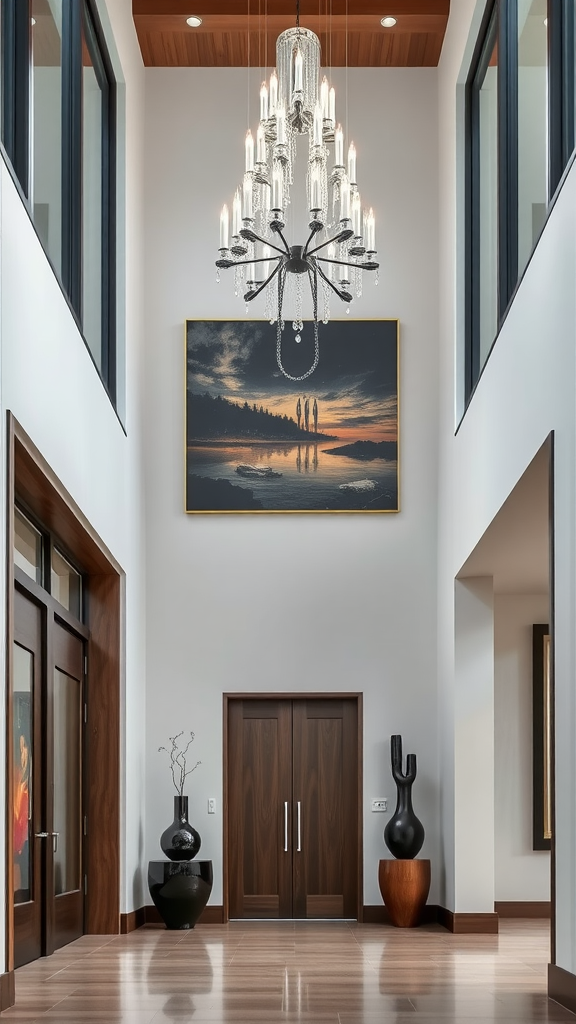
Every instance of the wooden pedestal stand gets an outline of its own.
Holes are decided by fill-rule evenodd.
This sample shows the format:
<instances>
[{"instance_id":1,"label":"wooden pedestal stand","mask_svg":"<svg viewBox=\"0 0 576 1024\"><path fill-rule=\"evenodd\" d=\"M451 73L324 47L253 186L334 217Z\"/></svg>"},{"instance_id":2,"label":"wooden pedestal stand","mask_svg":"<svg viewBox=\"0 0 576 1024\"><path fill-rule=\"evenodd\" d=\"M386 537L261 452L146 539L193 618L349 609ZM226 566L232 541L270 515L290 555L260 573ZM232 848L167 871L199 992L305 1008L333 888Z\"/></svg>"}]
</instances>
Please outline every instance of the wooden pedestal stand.
<instances>
[{"instance_id":1,"label":"wooden pedestal stand","mask_svg":"<svg viewBox=\"0 0 576 1024\"><path fill-rule=\"evenodd\" d=\"M379 860L379 884L382 897L393 924L399 927L413 927L418 924L429 893L431 875L430 860L426 859Z\"/></svg>"}]
</instances>

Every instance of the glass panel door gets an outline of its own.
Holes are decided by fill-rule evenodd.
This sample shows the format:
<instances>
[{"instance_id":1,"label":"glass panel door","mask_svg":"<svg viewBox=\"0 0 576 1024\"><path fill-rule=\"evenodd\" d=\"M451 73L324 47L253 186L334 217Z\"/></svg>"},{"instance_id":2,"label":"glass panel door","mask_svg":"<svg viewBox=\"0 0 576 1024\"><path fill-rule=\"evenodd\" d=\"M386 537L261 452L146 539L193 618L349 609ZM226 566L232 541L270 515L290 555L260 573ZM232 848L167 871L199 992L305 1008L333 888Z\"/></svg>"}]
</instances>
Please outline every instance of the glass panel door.
<instances>
[{"instance_id":1,"label":"glass panel door","mask_svg":"<svg viewBox=\"0 0 576 1024\"><path fill-rule=\"evenodd\" d=\"M11 698L12 790L10 811L12 836L11 876L14 905L14 958L16 968L42 955L42 880L43 824L42 791L44 780L43 772L41 716L42 712L42 614L38 606L16 590L14 597L14 642L12 648Z\"/></svg>"},{"instance_id":2,"label":"glass panel door","mask_svg":"<svg viewBox=\"0 0 576 1024\"><path fill-rule=\"evenodd\" d=\"M83 746L83 680L84 642L55 620L53 628L53 652L54 656L51 685L48 696L49 718L48 723L49 745L48 770L52 785L50 844L47 849L48 904L47 915L50 924L46 948L51 952L83 934L84 915L83 856L82 752Z\"/></svg>"},{"instance_id":3,"label":"glass panel door","mask_svg":"<svg viewBox=\"0 0 576 1024\"><path fill-rule=\"evenodd\" d=\"M59 895L81 889L81 786L82 764L81 737L81 682L56 668L54 672L54 751L53 764L54 786L53 828L54 868L54 894Z\"/></svg>"},{"instance_id":4,"label":"glass panel door","mask_svg":"<svg viewBox=\"0 0 576 1024\"><path fill-rule=\"evenodd\" d=\"M31 825L33 801L32 796L33 710L33 653L15 642L13 660L13 735L14 769L13 826L13 884L15 904L30 902L33 895L33 881L31 865L32 845Z\"/></svg>"}]
</instances>

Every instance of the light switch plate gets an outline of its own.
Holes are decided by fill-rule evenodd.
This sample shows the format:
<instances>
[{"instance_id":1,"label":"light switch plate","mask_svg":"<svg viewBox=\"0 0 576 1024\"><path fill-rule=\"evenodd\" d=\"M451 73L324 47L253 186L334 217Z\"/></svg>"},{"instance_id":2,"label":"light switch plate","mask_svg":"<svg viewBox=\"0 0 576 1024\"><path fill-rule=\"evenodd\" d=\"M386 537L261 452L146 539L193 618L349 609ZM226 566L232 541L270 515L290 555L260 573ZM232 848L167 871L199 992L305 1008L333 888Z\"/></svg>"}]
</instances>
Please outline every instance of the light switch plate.
<instances>
[{"instance_id":1,"label":"light switch plate","mask_svg":"<svg viewBox=\"0 0 576 1024\"><path fill-rule=\"evenodd\" d=\"M216 799L214 798L209 798L208 801L208 814L212 814L216 813Z\"/></svg>"},{"instance_id":2,"label":"light switch plate","mask_svg":"<svg viewBox=\"0 0 576 1024\"><path fill-rule=\"evenodd\" d=\"M378 812L387 812L387 798L373 798L371 802L371 810L373 813Z\"/></svg>"}]
</instances>

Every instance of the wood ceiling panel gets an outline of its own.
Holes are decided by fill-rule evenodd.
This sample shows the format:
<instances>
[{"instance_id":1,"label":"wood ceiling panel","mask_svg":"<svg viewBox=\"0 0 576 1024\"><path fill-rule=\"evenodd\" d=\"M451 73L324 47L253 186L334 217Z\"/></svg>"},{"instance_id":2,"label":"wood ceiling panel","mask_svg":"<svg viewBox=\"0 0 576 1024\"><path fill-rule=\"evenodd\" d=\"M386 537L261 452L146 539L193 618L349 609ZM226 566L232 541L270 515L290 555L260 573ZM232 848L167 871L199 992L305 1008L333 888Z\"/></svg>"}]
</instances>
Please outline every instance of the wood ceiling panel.
<instances>
[{"instance_id":1,"label":"wood ceiling panel","mask_svg":"<svg viewBox=\"0 0 576 1024\"><path fill-rule=\"evenodd\" d=\"M189 29L181 15L164 9L160 14L133 14L145 66L166 66L241 67L250 66L273 67L276 40L281 31L294 25L294 15L269 15L265 18L211 12L205 16L200 29ZM443 0L429 4L426 13L407 13L410 0L404 0L405 6L393 29L384 30L372 14L359 13L360 4L354 6L354 14L347 17L333 16L329 19L317 13L301 17L301 25L317 33L321 42L323 66L343 67L416 66L436 66L440 55L448 14L440 11L431 12L430 7L446 6ZM152 0L135 0L135 6L151 6ZM214 7L232 4L233 0L221 0ZM181 0L172 0L172 7ZM420 1L411 0L413 7Z\"/></svg>"},{"instance_id":2,"label":"wood ceiling panel","mask_svg":"<svg viewBox=\"0 0 576 1024\"><path fill-rule=\"evenodd\" d=\"M134 17L141 15L157 16L170 14L185 18L191 14L196 14L202 17L223 14L227 16L234 15L246 17L249 12L252 17L265 14L269 16L284 15L288 16L294 25L296 6L295 0L210 0L208 13L203 5L203 0L139 0L133 0L132 8ZM388 3L383 0L301 0L300 7L301 19L310 16L317 16L319 11L322 15L343 16L347 14L371 15L379 20L385 13L398 17L403 14L418 15L439 14L448 17L450 4L450 0L392 0Z\"/></svg>"}]
</instances>

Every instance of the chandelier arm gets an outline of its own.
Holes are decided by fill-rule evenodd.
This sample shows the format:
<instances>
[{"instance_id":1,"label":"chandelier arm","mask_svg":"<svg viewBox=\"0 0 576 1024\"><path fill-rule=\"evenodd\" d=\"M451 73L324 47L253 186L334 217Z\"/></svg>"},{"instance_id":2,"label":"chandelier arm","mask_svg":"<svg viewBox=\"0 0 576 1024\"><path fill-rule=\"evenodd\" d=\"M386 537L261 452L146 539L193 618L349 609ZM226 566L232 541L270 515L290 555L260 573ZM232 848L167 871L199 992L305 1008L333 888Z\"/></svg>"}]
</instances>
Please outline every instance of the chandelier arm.
<instances>
[{"instance_id":1,"label":"chandelier arm","mask_svg":"<svg viewBox=\"0 0 576 1024\"><path fill-rule=\"evenodd\" d=\"M315 236L321 228L314 227L311 231L308 239L307 240L303 250L303 257L305 258L308 254L308 247L310 243Z\"/></svg>"},{"instance_id":2,"label":"chandelier arm","mask_svg":"<svg viewBox=\"0 0 576 1024\"><path fill-rule=\"evenodd\" d=\"M252 292L247 292L244 296L245 301L251 301L261 293L272 281L283 265L280 261L280 257L277 257L279 261L273 271L268 277L257 289Z\"/></svg>"},{"instance_id":3,"label":"chandelier arm","mask_svg":"<svg viewBox=\"0 0 576 1024\"><path fill-rule=\"evenodd\" d=\"M338 234L328 239L324 242L312 249L307 252L307 255L310 256L324 248L334 242L343 241L347 240L351 236L351 232L347 233L346 231L340 231ZM342 237L344 234L344 238Z\"/></svg>"},{"instance_id":4,"label":"chandelier arm","mask_svg":"<svg viewBox=\"0 0 576 1024\"><path fill-rule=\"evenodd\" d=\"M280 248L269 241L263 238L251 230L248 237L248 240L253 241L258 241L264 245L270 246L269 248L273 249L284 257L284 251ZM281 236L285 246L288 253L290 252L285 239ZM276 233L281 234L280 231ZM255 262L254 260L249 262Z\"/></svg>"},{"instance_id":5,"label":"chandelier arm","mask_svg":"<svg viewBox=\"0 0 576 1024\"><path fill-rule=\"evenodd\" d=\"M280 261L286 258L284 253L280 253L280 255L275 257L273 256L254 259L250 259L238 260L231 263L231 267L234 267L259 263L265 262Z\"/></svg>"},{"instance_id":6,"label":"chandelier arm","mask_svg":"<svg viewBox=\"0 0 576 1024\"><path fill-rule=\"evenodd\" d=\"M324 262L332 264L339 266L347 266L352 267L358 269L377 269L377 265L373 267L371 266L366 266L362 263L346 261L342 260L332 259L325 257L317 257L318 262Z\"/></svg>"},{"instance_id":7,"label":"chandelier arm","mask_svg":"<svg viewBox=\"0 0 576 1024\"><path fill-rule=\"evenodd\" d=\"M322 278L330 287L342 301L350 301L349 293L345 293L339 290L327 276L319 265L317 268L318 272Z\"/></svg>"},{"instance_id":8,"label":"chandelier arm","mask_svg":"<svg viewBox=\"0 0 576 1024\"><path fill-rule=\"evenodd\" d=\"M284 244L287 256L291 256L291 252L290 248L280 228L275 229L275 233L278 234ZM283 251L275 247L277 252L281 252ZM264 241L261 238L260 241ZM270 244L265 242L264 244Z\"/></svg>"}]
</instances>

